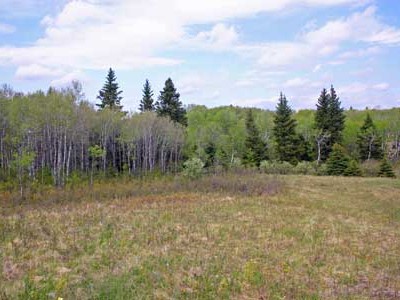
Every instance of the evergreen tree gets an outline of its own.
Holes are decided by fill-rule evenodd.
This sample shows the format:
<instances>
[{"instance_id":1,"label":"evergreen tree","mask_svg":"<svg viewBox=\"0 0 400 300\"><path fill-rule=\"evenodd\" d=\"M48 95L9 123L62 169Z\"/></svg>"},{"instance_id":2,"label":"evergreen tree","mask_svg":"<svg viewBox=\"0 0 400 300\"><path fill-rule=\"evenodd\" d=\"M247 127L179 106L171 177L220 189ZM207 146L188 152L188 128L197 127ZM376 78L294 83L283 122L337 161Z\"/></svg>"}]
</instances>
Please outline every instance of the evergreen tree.
<instances>
[{"instance_id":1,"label":"evergreen tree","mask_svg":"<svg viewBox=\"0 0 400 300\"><path fill-rule=\"evenodd\" d=\"M156 110L159 116L169 116L171 120L182 125L187 126L187 120L186 111L183 106L180 100L180 95L177 91L171 78L168 78L165 84L163 91L160 92L159 98L156 104Z\"/></svg>"},{"instance_id":2,"label":"evergreen tree","mask_svg":"<svg viewBox=\"0 0 400 300\"><path fill-rule=\"evenodd\" d=\"M330 144L333 145L337 143L342 143L342 133L344 129L345 125L345 119L344 110L341 106L341 103L339 99L333 86L331 87L329 98L329 104L328 108L329 114L329 131L331 135L330 140Z\"/></svg>"},{"instance_id":3,"label":"evergreen tree","mask_svg":"<svg viewBox=\"0 0 400 300\"><path fill-rule=\"evenodd\" d=\"M362 160L379 159L383 158L383 152L381 147L382 141L378 134L374 123L369 113L368 113L363 125L361 128L359 133L357 137L357 142L359 150L360 157Z\"/></svg>"},{"instance_id":4,"label":"evergreen tree","mask_svg":"<svg viewBox=\"0 0 400 300\"><path fill-rule=\"evenodd\" d=\"M120 110L123 108L120 104L122 97L121 98L122 91L119 90L119 86L117 82L116 81L117 79L114 71L110 68L108 72L108 74L106 78L106 81L103 87L99 92L97 99L101 100L101 104L95 104L102 109L107 108L109 108L115 110Z\"/></svg>"},{"instance_id":5,"label":"evergreen tree","mask_svg":"<svg viewBox=\"0 0 400 300\"><path fill-rule=\"evenodd\" d=\"M317 104L317 110L315 116L315 127L325 132L328 132L330 128L329 107L329 95L325 87L322 91Z\"/></svg>"},{"instance_id":6,"label":"evergreen tree","mask_svg":"<svg viewBox=\"0 0 400 300\"><path fill-rule=\"evenodd\" d=\"M339 176L344 175L346 170L349 166L350 159L349 158L345 150L341 145L337 144L335 144L332 148L332 150L329 157L327 161L327 171L328 175Z\"/></svg>"},{"instance_id":7,"label":"evergreen tree","mask_svg":"<svg viewBox=\"0 0 400 300\"><path fill-rule=\"evenodd\" d=\"M146 81L143 87L143 96L140 104L139 109L141 112L149 111L153 111L155 110L153 97L154 95L150 83L148 79L146 79Z\"/></svg>"},{"instance_id":8,"label":"evergreen tree","mask_svg":"<svg viewBox=\"0 0 400 300\"><path fill-rule=\"evenodd\" d=\"M396 177L394 173L391 165L387 159L385 158L384 157L380 166L380 170L378 174L379 177L383 177L394 178Z\"/></svg>"},{"instance_id":9,"label":"evergreen tree","mask_svg":"<svg viewBox=\"0 0 400 300\"><path fill-rule=\"evenodd\" d=\"M261 162L267 159L267 147L266 143L262 139L259 130L256 125L254 119L252 110L249 110L247 114L246 121L246 130L247 134L246 138L245 143L246 150L243 159L243 163L246 165L255 166L259 167Z\"/></svg>"},{"instance_id":10,"label":"evergreen tree","mask_svg":"<svg viewBox=\"0 0 400 300\"><path fill-rule=\"evenodd\" d=\"M293 113L292 109L289 107L288 102L285 96L281 93L279 101L277 106L275 115L273 132L275 137L277 154L280 161L284 161L289 162L293 164L297 162L298 153L298 149L297 147L299 142L296 133L296 121L292 118Z\"/></svg>"},{"instance_id":11,"label":"evergreen tree","mask_svg":"<svg viewBox=\"0 0 400 300\"><path fill-rule=\"evenodd\" d=\"M355 160L351 160L348 165L348 166L344 172L344 175L347 176L351 176L358 177L362 175L362 172L357 161Z\"/></svg>"},{"instance_id":12,"label":"evergreen tree","mask_svg":"<svg viewBox=\"0 0 400 300\"><path fill-rule=\"evenodd\" d=\"M341 106L341 104L334 88L331 86L330 94L326 89L323 89L317 103L317 109L315 117L315 126L318 130L320 136L317 136L318 144L320 156L319 159L326 160L332 150L332 145L342 142L342 134L345 124L345 119L344 110Z\"/></svg>"}]
</instances>

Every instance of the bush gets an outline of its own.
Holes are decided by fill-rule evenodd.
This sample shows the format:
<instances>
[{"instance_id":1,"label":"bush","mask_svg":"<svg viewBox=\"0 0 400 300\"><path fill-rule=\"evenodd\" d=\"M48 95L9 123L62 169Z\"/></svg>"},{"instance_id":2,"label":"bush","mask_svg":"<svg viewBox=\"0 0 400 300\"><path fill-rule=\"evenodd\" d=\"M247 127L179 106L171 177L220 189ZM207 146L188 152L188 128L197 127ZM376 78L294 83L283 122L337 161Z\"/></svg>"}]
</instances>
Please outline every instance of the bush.
<instances>
[{"instance_id":1,"label":"bush","mask_svg":"<svg viewBox=\"0 0 400 300\"><path fill-rule=\"evenodd\" d=\"M260 165L260 170L265 173L270 174L280 174L282 175L287 174L294 173L294 166L287 162L269 161L262 161Z\"/></svg>"},{"instance_id":2,"label":"bush","mask_svg":"<svg viewBox=\"0 0 400 300\"><path fill-rule=\"evenodd\" d=\"M299 162L294 169L295 174L310 175L316 175L317 173L317 166L315 163L303 161L304 162Z\"/></svg>"},{"instance_id":3,"label":"bush","mask_svg":"<svg viewBox=\"0 0 400 300\"><path fill-rule=\"evenodd\" d=\"M205 164L198 158L193 158L189 160L188 160L183 164L184 166L183 175L191 179L196 179L201 177L203 173Z\"/></svg>"},{"instance_id":4,"label":"bush","mask_svg":"<svg viewBox=\"0 0 400 300\"><path fill-rule=\"evenodd\" d=\"M350 159L344 147L338 144L335 144L332 149L332 151L327 161L327 167L328 175L336 176L340 176L344 175L345 172L349 165Z\"/></svg>"},{"instance_id":5,"label":"bush","mask_svg":"<svg viewBox=\"0 0 400 300\"><path fill-rule=\"evenodd\" d=\"M380 165L379 161L375 160L370 160L362 163L360 167L362 172L363 176L370 177L377 177L379 173Z\"/></svg>"},{"instance_id":6,"label":"bush","mask_svg":"<svg viewBox=\"0 0 400 300\"><path fill-rule=\"evenodd\" d=\"M394 178L396 177L393 171L393 169L390 163L387 159L383 159L381 164L378 176L381 177Z\"/></svg>"},{"instance_id":7,"label":"bush","mask_svg":"<svg viewBox=\"0 0 400 300\"><path fill-rule=\"evenodd\" d=\"M344 175L347 176L353 176L357 177L362 176L362 174L361 170L357 161L353 160L351 160L348 166L344 172Z\"/></svg>"}]
</instances>

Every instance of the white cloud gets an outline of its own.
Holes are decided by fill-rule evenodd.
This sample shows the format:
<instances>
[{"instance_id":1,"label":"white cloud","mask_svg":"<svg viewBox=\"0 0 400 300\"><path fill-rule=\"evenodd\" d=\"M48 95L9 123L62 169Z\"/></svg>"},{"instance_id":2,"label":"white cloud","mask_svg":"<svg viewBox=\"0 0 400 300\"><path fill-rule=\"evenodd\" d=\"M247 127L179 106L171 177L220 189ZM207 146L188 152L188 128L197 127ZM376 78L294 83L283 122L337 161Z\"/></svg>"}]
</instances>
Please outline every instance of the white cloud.
<instances>
[{"instance_id":1,"label":"white cloud","mask_svg":"<svg viewBox=\"0 0 400 300\"><path fill-rule=\"evenodd\" d=\"M284 84L285 87L301 87L309 83L309 79L297 77L286 81Z\"/></svg>"},{"instance_id":2,"label":"white cloud","mask_svg":"<svg viewBox=\"0 0 400 300\"><path fill-rule=\"evenodd\" d=\"M16 78L21 80L38 79L44 79L53 78L58 76L63 75L63 71L58 69L51 69L47 67L37 64L33 64L31 65L25 65L18 67L18 68L16 72Z\"/></svg>"},{"instance_id":3,"label":"white cloud","mask_svg":"<svg viewBox=\"0 0 400 300\"><path fill-rule=\"evenodd\" d=\"M9 24L4 23L0 23L0 34L10 34L15 32L16 30L17 29L13 26Z\"/></svg>"},{"instance_id":4,"label":"white cloud","mask_svg":"<svg viewBox=\"0 0 400 300\"><path fill-rule=\"evenodd\" d=\"M165 50L172 49L193 38L187 35L187 27L194 24L210 24L219 23L211 31L200 33L194 38L216 49L230 48L237 43L238 37L236 30L221 23L234 18L242 18L252 16L262 12L273 12L298 5L315 6L327 6L359 3L359 0L286 0L276 1L254 0L208 0L198 1L176 0L167 1L161 0L122 0L118 1L102 0L76 0L72 1L62 0L3 0L2 7L14 7L19 11L29 11L40 6L45 7L44 11L55 11L48 8L52 5L56 7L62 5L60 12L43 18L42 24L45 28L45 35L30 47L0 47L0 64L14 65L22 69L25 77L29 77L27 73L29 66L40 64L44 68L50 69L59 68L66 74L78 69L103 69L112 66L119 69L131 69L152 66L168 66L181 63L180 59L167 57L160 54ZM299 44L284 43L275 48L268 45L250 47L252 52L262 53L258 59L260 63L280 65L297 59L303 55L310 56L315 49L303 42ZM35 75L36 70L32 69L31 78ZM247 47L241 47L240 49L246 51Z\"/></svg>"},{"instance_id":5,"label":"white cloud","mask_svg":"<svg viewBox=\"0 0 400 300\"><path fill-rule=\"evenodd\" d=\"M383 91L388 89L390 86L389 84L384 82L385 83L381 83L373 85L372 89L373 88L374 89Z\"/></svg>"},{"instance_id":6,"label":"white cloud","mask_svg":"<svg viewBox=\"0 0 400 300\"><path fill-rule=\"evenodd\" d=\"M239 36L234 26L229 26L229 27L222 23L218 23L209 31L205 31L198 33L194 39L190 41L193 45L199 48L203 47L207 49L221 50L225 50L230 47L234 46L238 41Z\"/></svg>"}]
</instances>

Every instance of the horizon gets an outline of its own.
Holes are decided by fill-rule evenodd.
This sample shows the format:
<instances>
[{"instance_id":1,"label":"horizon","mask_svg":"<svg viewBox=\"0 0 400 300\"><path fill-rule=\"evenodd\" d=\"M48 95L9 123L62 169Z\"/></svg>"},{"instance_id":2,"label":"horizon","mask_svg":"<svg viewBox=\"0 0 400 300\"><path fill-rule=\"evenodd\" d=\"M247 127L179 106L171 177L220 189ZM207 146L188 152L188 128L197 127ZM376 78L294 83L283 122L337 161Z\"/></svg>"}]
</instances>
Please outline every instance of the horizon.
<instances>
[{"instance_id":1,"label":"horizon","mask_svg":"<svg viewBox=\"0 0 400 300\"><path fill-rule=\"evenodd\" d=\"M114 68L122 93L125 110L136 111L140 101L142 87L146 78L150 79L156 99L167 77L172 78L185 105L203 105L209 108L229 105L274 110L280 91L284 92L294 110L314 109L321 90L333 84L345 108L362 109L388 109L400 106L400 57L399 53L400 41L400 4L392 1L354 0L326 1L319 0L263 1L206 1L196 3L174 0L167 6L160 0L147 2L115 1L68 1L32 0L18 1L6 0L0 11L0 82L10 84L15 90L27 93L52 87L63 88L73 80L81 81L87 99L95 104L98 91L102 88L108 67Z\"/></svg>"}]
</instances>

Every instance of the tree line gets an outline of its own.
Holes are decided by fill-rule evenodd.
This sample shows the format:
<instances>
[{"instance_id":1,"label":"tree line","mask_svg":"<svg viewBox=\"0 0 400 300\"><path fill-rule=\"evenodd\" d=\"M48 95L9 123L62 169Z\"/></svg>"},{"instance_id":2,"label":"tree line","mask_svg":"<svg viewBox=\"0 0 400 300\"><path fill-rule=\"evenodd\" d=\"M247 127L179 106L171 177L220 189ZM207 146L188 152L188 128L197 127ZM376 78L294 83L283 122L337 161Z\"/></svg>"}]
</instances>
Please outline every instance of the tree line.
<instances>
[{"instance_id":1,"label":"tree line","mask_svg":"<svg viewBox=\"0 0 400 300\"><path fill-rule=\"evenodd\" d=\"M291 108L285 95L281 93L274 113L257 109L245 109L231 106L211 109L201 106L184 107L174 83L169 77L156 100L150 82L146 79L139 108L140 113L129 113L123 110L123 96L114 71L109 69L103 88L99 92L96 107L87 101L80 83L74 81L70 87L59 90L51 88L46 92L41 91L25 94L15 92L7 85L0 90L0 181L5 182L17 182L22 194L25 181L63 186L75 178L99 176L115 176L119 174L137 175L155 171L166 172L176 172L181 168L183 161L193 158L200 159L207 168L221 167L226 169L237 166L259 167L264 160L287 162L294 165L304 161L315 161L319 165L327 165L331 175L357 175L359 162L383 158L398 159L400 146L400 131L382 133L377 128L370 114L366 116L364 123L357 131L357 136L352 138L352 144L345 140L346 116L350 113L344 110L333 86L329 90L323 89L317 103L316 111L312 113L313 125L306 126L297 120L298 115Z\"/></svg>"}]
</instances>

